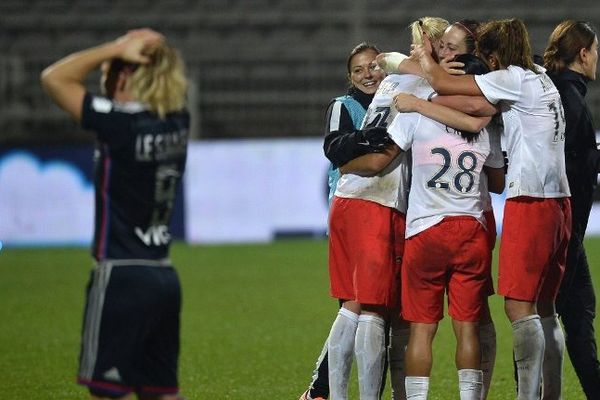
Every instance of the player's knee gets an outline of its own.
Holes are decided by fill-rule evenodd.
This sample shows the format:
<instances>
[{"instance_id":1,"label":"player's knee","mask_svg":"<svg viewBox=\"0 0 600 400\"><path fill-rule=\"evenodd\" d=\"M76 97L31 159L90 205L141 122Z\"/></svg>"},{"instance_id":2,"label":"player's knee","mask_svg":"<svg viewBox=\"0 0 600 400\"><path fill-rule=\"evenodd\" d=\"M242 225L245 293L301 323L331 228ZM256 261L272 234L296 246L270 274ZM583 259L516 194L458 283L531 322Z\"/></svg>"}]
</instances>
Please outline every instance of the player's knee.
<instances>
[{"instance_id":1,"label":"player's knee","mask_svg":"<svg viewBox=\"0 0 600 400\"><path fill-rule=\"evenodd\" d=\"M505 298L505 312L509 320L512 322L537 313L535 303L531 302L522 301Z\"/></svg>"}]
</instances>

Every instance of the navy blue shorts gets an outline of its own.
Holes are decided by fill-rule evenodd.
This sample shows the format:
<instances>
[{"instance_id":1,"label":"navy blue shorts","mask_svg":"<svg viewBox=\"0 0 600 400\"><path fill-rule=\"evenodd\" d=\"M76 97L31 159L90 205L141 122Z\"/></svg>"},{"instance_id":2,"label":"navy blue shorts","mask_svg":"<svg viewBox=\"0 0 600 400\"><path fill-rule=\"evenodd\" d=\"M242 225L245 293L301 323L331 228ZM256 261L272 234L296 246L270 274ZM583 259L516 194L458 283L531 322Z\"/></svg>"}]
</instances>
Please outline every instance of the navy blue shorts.
<instances>
[{"instance_id":1,"label":"navy blue shorts","mask_svg":"<svg viewBox=\"0 0 600 400\"><path fill-rule=\"evenodd\" d=\"M138 266L135 261L123 261L103 261L93 269L87 290L85 314L83 328L78 383L88 386L91 394L100 397L121 397L133 392L145 396L158 396L178 393L177 369L178 363L181 298L180 283L175 269L167 264L157 261L141 261Z\"/></svg>"}]
</instances>

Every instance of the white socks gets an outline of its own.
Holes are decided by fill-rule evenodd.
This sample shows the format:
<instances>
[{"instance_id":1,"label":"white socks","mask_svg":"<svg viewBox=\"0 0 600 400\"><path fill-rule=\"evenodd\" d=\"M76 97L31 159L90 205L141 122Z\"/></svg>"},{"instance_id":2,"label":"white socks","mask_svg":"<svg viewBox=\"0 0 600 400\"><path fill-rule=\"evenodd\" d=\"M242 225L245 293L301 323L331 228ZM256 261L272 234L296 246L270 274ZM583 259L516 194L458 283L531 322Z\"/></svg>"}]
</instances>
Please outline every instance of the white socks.
<instances>
[{"instance_id":1,"label":"white socks","mask_svg":"<svg viewBox=\"0 0 600 400\"><path fill-rule=\"evenodd\" d=\"M482 395L483 381L483 375L481 370L469 369L462 369L458 370L459 386L460 396L460 400L480 400Z\"/></svg>"},{"instance_id":2,"label":"white socks","mask_svg":"<svg viewBox=\"0 0 600 400\"><path fill-rule=\"evenodd\" d=\"M429 384L429 377L412 376L408 376L405 378L406 400L425 400L427 399Z\"/></svg>"},{"instance_id":3,"label":"white socks","mask_svg":"<svg viewBox=\"0 0 600 400\"><path fill-rule=\"evenodd\" d=\"M483 376L481 370L467 369L458 370L460 396L460 400L479 400L481 396L483 384ZM427 398L429 385L429 377L407 376L405 380L406 394L406 400L426 400Z\"/></svg>"},{"instance_id":4,"label":"white socks","mask_svg":"<svg viewBox=\"0 0 600 400\"><path fill-rule=\"evenodd\" d=\"M379 400L379 394L381 387L385 355L385 321L379 316L361 314L358 319L358 326L356 331L355 344L355 352L357 363L359 387L361 400Z\"/></svg>"},{"instance_id":5,"label":"white socks","mask_svg":"<svg viewBox=\"0 0 600 400\"><path fill-rule=\"evenodd\" d=\"M514 355L517 369L518 381L518 400L536 400L540 398L540 387L542 367L545 346L544 335L539 315L531 315L512 322L514 346Z\"/></svg>"},{"instance_id":6,"label":"white socks","mask_svg":"<svg viewBox=\"0 0 600 400\"><path fill-rule=\"evenodd\" d=\"M405 370L405 358L406 348L410 334L410 327L395 328L392 326L390 337L390 343L388 351L389 370L390 370L392 393L392 400L402 400L406 399L405 382L406 375Z\"/></svg>"},{"instance_id":7,"label":"white socks","mask_svg":"<svg viewBox=\"0 0 600 400\"><path fill-rule=\"evenodd\" d=\"M351 311L342 307L339 311L330 331L328 342L328 357L330 398L337 400L347 400L348 396L348 382L353 360L353 354L355 339L359 316Z\"/></svg>"},{"instance_id":8,"label":"white socks","mask_svg":"<svg viewBox=\"0 0 600 400\"><path fill-rule=\"evenodd\" d=\"M557 400L561 398L562 378L563 361L565 345L565 340L563 332L558 320L558 316L556 314L550 317L541 318L541 323L543 330L545 341L545 349L543 362L542 383L543 381L542 398L545 400Z\"/></svg>"},{"instance_id":9,"label":"white socks","mask_svg":"<svg viewBox=\"0 0 600 400\"><path fill-rule=\"evenodd\" d=\"M484 325L480 325L479 334L481 357L481 368L483 375L483 388L481 398L481 400L486 400L490 388L496 356L496 331L493 322Z\"/></svg>"}]
</instances>

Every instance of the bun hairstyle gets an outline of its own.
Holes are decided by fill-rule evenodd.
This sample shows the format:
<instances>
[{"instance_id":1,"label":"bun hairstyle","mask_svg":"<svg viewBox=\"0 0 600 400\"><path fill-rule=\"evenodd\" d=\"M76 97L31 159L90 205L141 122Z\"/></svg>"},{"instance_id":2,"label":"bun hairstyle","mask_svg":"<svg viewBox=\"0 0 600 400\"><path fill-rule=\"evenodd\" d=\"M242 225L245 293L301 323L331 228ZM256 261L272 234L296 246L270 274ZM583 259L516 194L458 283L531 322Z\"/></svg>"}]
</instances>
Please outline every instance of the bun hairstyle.
<instances>
[{"instance_id":1,"label":"bun hairstyle","mask_svg":"<svg viewBox=\"0 0 600 400\"><path fill-rule=\"evenodd\" d=\"M513 65L530 70L536 73L538 72L534 65L528 32L522 20L514 18L512 19L496 20L485 23L477 30L477 50L479 55L486 58L495 52L499 62L503 68Z\"/></svg>"},{"instance_id":2,"label":"bun hairstyle","mask_svg":"<svg viewBox=\"0 0 600 400\"><path fill-rule=\"evenodd\" d=\"M570 20L565 20L556 27L549 38L548 44L543 56L545 68L551 73L558 73L568 68L571 64L577 60L581 49L590 49L597 35L589 22Z\"/></svg>"},{"instance_id":3,"label":"bun hairstyle","mask_svg":"<svg viewBox=\"0 0 600 400\"><path fill-rule=\"evenodd\" d=\"M411 30L412 40L412 44L423 44L423 33L427 34L431 41L438 41L442 36L449 23L447 20L436 17L422 17L410 24L409 26Z\"/></svg>"}]
</instances>

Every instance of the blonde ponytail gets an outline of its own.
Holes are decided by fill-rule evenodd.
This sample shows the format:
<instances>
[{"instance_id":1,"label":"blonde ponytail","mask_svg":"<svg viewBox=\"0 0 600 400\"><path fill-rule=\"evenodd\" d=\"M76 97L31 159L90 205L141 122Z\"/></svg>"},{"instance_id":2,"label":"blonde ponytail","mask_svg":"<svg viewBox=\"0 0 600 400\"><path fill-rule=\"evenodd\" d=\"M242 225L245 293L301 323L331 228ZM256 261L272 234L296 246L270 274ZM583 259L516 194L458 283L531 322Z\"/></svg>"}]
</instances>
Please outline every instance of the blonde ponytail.
<instances>
[{"instance_id":1,"label":"blonde ponytail","mask_svg":"<svg viewBox=\"0 0 600 400\"><path fill-rule=\"evenodd\" d=\"M423 33L426 33L432 42L439 40L442 36L449 23L447 20L437 17L422 17L410 24L413 44L423 44Z\"/></svg>"}]
</instances>

